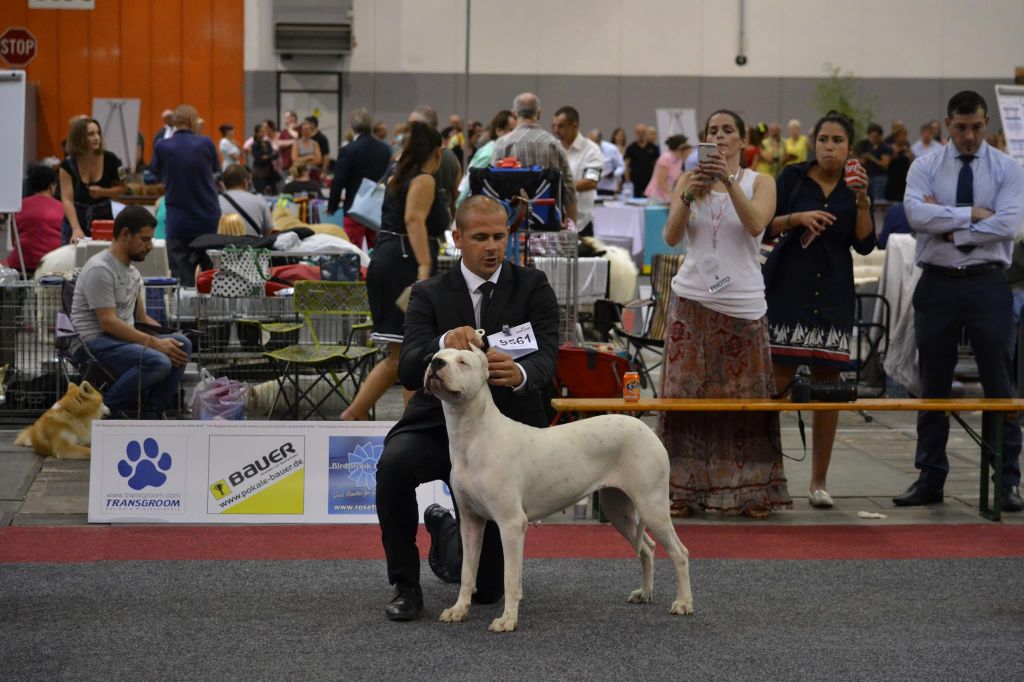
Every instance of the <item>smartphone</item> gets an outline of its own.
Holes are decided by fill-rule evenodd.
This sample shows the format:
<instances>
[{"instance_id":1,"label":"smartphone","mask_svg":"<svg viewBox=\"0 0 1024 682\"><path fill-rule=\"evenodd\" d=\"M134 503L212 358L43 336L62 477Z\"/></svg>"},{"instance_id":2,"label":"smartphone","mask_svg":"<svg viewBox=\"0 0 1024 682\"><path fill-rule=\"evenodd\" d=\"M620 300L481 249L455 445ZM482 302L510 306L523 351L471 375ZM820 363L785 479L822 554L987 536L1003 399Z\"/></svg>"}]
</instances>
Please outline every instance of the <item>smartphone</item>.
<instances>
[{"instance_id":1,"label":"smartphone","mask_svg":"<svg viewBox=\"0 0 1024 682\"><path fill-rule=\"evenodd\" d=\"M717 145L713 143L698 143L698 162L705 162L711 155L717 153Z\"/></svg>"}]
</instances>

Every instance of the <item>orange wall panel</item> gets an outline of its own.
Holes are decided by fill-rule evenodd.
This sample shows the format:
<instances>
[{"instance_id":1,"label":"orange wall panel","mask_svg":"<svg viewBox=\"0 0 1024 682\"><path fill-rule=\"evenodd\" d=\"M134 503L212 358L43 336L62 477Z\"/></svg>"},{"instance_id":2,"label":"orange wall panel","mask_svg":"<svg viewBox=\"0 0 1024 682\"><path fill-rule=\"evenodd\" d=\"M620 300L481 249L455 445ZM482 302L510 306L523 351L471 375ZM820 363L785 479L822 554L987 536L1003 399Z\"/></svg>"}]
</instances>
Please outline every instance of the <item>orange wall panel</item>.
<instances>
[{"instance_id":1,"label":"orange wall panel","mask_svg":"<svg viewBox=\"0 0 1024 682\"><path fill-rule=\"evenodd\" d=\"M240 128L244 121L244 0L97 0L94 11L52 10L28 10L26 0L4 0L0 2L0 31L10 26L25 26L38 38L38 54L27 68L29 81L38 84L38 156L60 155L59 144L66 136L68 119L73 115L90 112L93 97L140 98L141 105L139 126L146 140L146 159L152 158L151 140L161 123L160 112L184 102L195 105L206 122L205 134L217 139L217 125L230 121Z\"/></svg>"},{"instance_id":2,"label":"orange wall panel","mask_svg":"<svg viewBox=\"0 0 1024 682\"><path fill-rule=\"evenodd\" d=\"M212 111L206 130L212 137L216 135L215 131L221 124L229 123L235 126L236 139L244 140L247 136L245 131L244 100L233 93L244 91L244 8L242 2L211 2L213 8L212 33L214 37L213 44L212 61L218 65L212 81Z\"/></svg>"},{"instance_id":3,"label":"orange wall panel","mask_svg":"<svg viewBox=\"0 0 1024 682\"><path fill-rule=\"evenodd\" d=\"M151 3L151 30L150 35L151 59L151 78L155 86L152 93L153 103L157 112L166 108L173 108L182 102L182 52L181 31L182 27L181 0L161 0Z\"/></svg>"},{"instance_id":4,"label":"orange wall panel","mask_svg":"<svg viewBox=\"0 0 1024 682\"><path fill-rule=\"evenodd\" d=\"M121 97L140 99L140 115L139 124L144 140L144 160L149 161L152 157L152 138L159 124L159 110L155 111L152 102L150 36L151 25L149 3L143 2L123 2L121 7L120 22L121 57L120 62Z\"/></svg>"}]
</instances>

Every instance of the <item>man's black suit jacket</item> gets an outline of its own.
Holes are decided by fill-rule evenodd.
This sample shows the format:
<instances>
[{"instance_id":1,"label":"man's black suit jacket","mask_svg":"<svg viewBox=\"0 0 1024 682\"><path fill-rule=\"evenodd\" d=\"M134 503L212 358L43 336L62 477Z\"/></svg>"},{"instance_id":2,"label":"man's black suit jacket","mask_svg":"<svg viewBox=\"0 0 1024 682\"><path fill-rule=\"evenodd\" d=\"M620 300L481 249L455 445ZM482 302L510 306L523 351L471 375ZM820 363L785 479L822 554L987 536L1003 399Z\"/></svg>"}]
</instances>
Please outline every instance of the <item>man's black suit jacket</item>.
<instances>
[{"instance_id":1,"label":"man's black suit jacket","mask_svg":"<svg viewBox=\"0 0 1024 682\"><path fill-rule=\"evenodd\" d=\"M368 133L363 133L350 143L339 150L328 205L328 213L334 213L341 202L341 190L345 189L344 210L349 211L363 178L368 178L376 182L381 180L387 170L391 155L391 148L385 143Z\"/></svg>"},{"instance_id":2,"label":"man's black suit jacket","mask_svg":"<svg viewBox=\"0 0 1024 682\"><path fill-rule=\"evenodd\" d=\"M559 313L555 294L543 271L517 266L505 260L482 326L489 335L499 331L505 323L512 327L530 321L538 341L539 350L516 360L527 373L527 386L516 394L508 387L490 387L496 405L503 414L517 421L539 427L547 426L543 390L552 383L557 362ZM401 432L445 427L444 413L439 400L422 392L423 377L431 355L438 350L440 337L447 331L464 326L476 327L472 301L460 266L457 262L450 271L416 284L413 288L405 318L404 337L400 355L399 378L405 388L416 391L400 421L389 433L389 437Z\"/></svg>"}]
</instances>

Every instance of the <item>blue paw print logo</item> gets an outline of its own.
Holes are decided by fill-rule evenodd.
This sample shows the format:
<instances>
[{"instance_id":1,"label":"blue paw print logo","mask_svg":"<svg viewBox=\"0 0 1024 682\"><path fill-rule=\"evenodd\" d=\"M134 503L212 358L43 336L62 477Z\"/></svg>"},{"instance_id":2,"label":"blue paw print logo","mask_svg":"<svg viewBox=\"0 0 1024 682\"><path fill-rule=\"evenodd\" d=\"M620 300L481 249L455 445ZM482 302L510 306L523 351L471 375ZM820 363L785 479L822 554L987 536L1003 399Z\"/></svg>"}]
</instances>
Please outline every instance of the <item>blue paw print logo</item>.
<instances>
[{"instance_id":1,"label":"blue paw print logo","mask_svg":"<svg viewBox=\"0 0 1024 682\"><path fill-rule=\"evenodd\" d=\"M119 461L117 467L119 474L123 477L128 479L128 485L134 490L139 491L149 486L158 488L166 482L167 478L165 473L172 467L172 457L166 452L160 453L160 448L156 440L152 438L146 438L142 444L134 440L129 442L126 448L126 458Z\"/></svg>"}]
</instances>

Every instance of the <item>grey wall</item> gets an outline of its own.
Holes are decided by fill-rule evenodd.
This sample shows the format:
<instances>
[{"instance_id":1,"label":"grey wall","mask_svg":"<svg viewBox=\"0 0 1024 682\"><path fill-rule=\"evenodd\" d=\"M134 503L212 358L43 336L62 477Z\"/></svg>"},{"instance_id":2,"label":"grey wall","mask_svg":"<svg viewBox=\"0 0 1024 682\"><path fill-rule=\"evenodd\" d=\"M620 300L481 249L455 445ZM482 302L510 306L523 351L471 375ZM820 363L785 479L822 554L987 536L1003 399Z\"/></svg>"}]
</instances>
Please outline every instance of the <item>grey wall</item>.
<instances>
[{"instance_id":1,"label":"grey wall","mask_svg":"<svg viewBox=\"0 0 1024 682\"><path fill-rule=\"evenodd\" d=\"M807 129L819 115L812 103L817 78L654 77L620 76L494 75L470 75L469 117L487 122L496 111L510 107L514 96L523 90L538 93L547 116L563 105L572 105L580 111L582 129L599 128L607 134L618 125L630 130L636 122L655 123L655 108L696 108L699 124L710 110L722 107L734 109L748 121L782 121L797 117ZM376 118L392 124L406 119L410 110L420 103L436 107L443 121L453 111L465 115L465 78L463 74L435 74L350 72L342 74L343 115L360 105L369 108ZM860 79L861 92L877 98L875 119L887 129L894 118L903 118L915 139L919 124L943 116L947 99L961 89L977 89L989 102L990 110L995 111L993 85L1011 80L894 79ZM258 120L277 116L275 71L247 71L246 76L246 137ZM991 128L998 129L1001 125L996 117Z\"/></svg>"}]
</instances>

